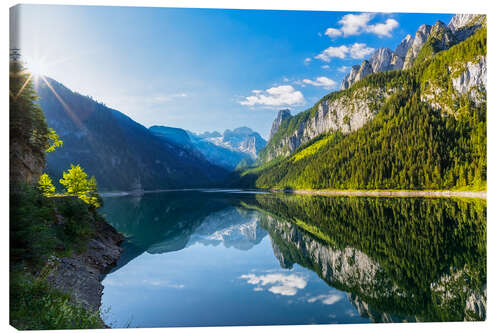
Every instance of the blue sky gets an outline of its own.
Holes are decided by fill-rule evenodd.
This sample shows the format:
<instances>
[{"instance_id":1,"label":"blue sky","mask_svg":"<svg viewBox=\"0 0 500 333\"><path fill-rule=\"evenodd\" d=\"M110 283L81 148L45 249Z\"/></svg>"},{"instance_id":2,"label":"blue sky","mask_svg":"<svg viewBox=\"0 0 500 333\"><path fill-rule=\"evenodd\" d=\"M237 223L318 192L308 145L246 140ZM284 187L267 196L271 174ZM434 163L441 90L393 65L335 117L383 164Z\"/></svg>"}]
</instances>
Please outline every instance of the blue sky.
<instances>
[{"instance_id":1,"label":"blue sky","mask_svg":"<svg viewBox=\"0 0 500 333\"><path fill-rule=\"evenodd\" d=\"M453 15L447 14L357 13L339 12L244 10L73 6L21 5L19 13L19 46L27 65L59 81L74 91L90 96L124 113L145 126L160 125L179 127L196 132L231 129L241 126L251 127L266 138L278 109L289 108L294 114L306 109L327 93L337 89L347 69L369 57L371 51L380 47L395 48L407 34L413 35L420 24L433 24L438 20L448 23Z\"/></svg>"}]
</instances>

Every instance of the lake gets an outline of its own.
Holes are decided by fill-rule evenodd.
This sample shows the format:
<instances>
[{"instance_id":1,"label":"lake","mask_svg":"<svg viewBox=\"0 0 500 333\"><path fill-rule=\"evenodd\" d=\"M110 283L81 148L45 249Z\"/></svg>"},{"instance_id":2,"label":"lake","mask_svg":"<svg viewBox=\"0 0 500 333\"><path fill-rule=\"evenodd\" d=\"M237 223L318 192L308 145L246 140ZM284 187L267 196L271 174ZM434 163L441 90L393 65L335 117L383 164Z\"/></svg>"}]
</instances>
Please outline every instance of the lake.
<instances>
[{"instance_id":1,"label":"lake","mask_svg":"<svg viewBox=\"0 0 500 333\"><path fill-rule=\"evenodd\" d=\"M103 319L113 328L140 327L353 323L486 320L486 201L477 199L333 197L257 192L210 190L189 191L185 190L132 196L106 197L101 212L112 225L126 237L118 264L102 281L104 288L101 310Z\"/></svg>"}]
</instances>

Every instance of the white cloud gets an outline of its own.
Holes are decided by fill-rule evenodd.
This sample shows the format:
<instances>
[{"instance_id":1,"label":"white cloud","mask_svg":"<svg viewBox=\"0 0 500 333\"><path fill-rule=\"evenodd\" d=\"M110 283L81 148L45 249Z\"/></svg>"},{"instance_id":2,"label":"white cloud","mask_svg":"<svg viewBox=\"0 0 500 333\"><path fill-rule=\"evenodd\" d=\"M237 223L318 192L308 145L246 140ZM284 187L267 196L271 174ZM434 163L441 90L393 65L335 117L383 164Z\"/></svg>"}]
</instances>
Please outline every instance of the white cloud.
<instances>
[{"instance_id":1,"label":"white cloud","mask_svg":"<svg viewBox=\"0 0 500 333\"><path fill-rule=\"evenodd\" d=\"M381 37L390 37L393 30L400 25L395 19L389 18L384 23L368 24L376 15L369 13L363 13L361 14L348 14L343 16L341 20L338 21L340 29L328 27L324 34L332 38L343 36L345 37L353 35L358 35L365 32L375 34Z\"/></svg>"},{"instance_id":2,"label":"white cloud","mask_svg":"<svg viewBox=\"0 0 500 333\"><path fill-rule=\"evenodd\" d=\"M314 58L316 58L322 60L326 62L329 62L331 58L339 58L344 59L349 52L349 47L348 47L344 45L340 45L342 46L335 47L331 46L326 49L321 53Z\"/></svg>"},{"instance_id":3,"label":"white cloud","mask_svg":"<svg viewBox=\"0 0 500 333\"><path fill-rule=\"evenodd\" d=\"M263 289L268 286L268 291L272 293L287 296L293 296L297 293L299 289L303 289L307 286L307 282L305 278L296 274L292 274L288 275L280 273L272 273L268 274L258 275L252 273L250 274L243 275L239 278L246 279L248 283L254 285L258 285L253 289L258 291Z\"/></svg>"},{"instance_id":4,"label":"white cloud","mask_svg":"<svg viewBox=\"0 0 500 333\"><path fill-rule=\"evenodd\" d=\"M332 39L341 35L342 35L342 31L338 30L340 29L332 28L327 28L324 34L328 36Z\"/></svg>"},{"instance_id":5,"label":"white cloud","mask_svg":"<svg viewBox=\"0 0 500 333\"><path fill-rule=\"evenodd\" d=\"M326 62L330 62L331 58L337 58L344 59L348 56L355 59L359 59L363 58L372 53L376 49L369 47L364 43L355 43L350 46L343 45L336 47L331 46L324 50L318 55L315 58L322 60Z\"/></svg>"},{"instance_id":6,"label":"white cloud","mask_svg":"<svg viewBox=\"0 0 500 333\"><path fill-rule=\"evenodd\" d=\"M355 43L351 46L350 53L351 57L355 59L361 59L372 53L375 49L370 47L367 47L366 44L362 43Z\"/></svg>"},{"instance_id":7,"label":"white cloud","mask_svg":"<svg viewBox=\"0 0 500 333\"><path fill-rule=\"evenodd\" d=\"M329 89L335 87L337 83L329 78L322 76L323 77L318 77L314 80L306 79L303 80L303 83L315 86L322 87L326 89Z\"/></svg>"},{"instance_id":8,"label":"white cloud","mask_svg":"<svg viewBox=\"0 0 500 333\"><path fill-rule=\"evenodd\" d=\"M342 18L339 22L341 26L340 30L343 32L344 36L356 35L361 33L365 28L368 22L373 18L373 14L365 13L355 15L357 14L348 14L342 17Z\"/></svg>"},{"instance_id":9,"label":"white cloud","mask_svg":"<svg viewBox=\"0 0 500 333\"><path fill-rule=\"evenodd\" d=\"M183 284L172 283L172 282L166 280L154 279L131 280L125 281L118 279L110 278L106 278L103 282L104 285L109 286L117 286L121 287L126 286L146 286L144 285L155 287L164 287L177 289L181 289L185 287Z\"/></svg>"},{"instance_id":10,"label":"white cloud","mask_svg":"<svg viewBox=\"0 0 500 333\"><path fill-rule=\"evenodd\" d=\"M349 71L350 67L346 66L340 66L342 67L338 67L337 70L342 73L347 73L345 72Z\"/></svg>"},{"instance_id":11,"label":"white cloud","mask_svg":"<svg viewBox=\"0 0 500 333\"><path fill-rule=\"evenodd\" d=\"M273 87L264 91L260 90L254 90L251 92L255 95L245 97L245 100L239 102L239 104L246 106L257 106L259 105L269 107L274 107L291 106L304 104L305 100L301 91L295 90L293 86L289 85L282 85L280 86Z\"/></svg>"},{"instance_id":12,"label":"white cloud","mask_svg":"<svg viewBox=\"0 0 500 333\"><path fill-rule=\"evenodd\" d=\"M322 69L330 69L330 66L325 64L326 65L321 66Z\"/></svg>"},{"instance_id":13,"label":"white cloud","mask_svg":"<svg viewBox=\"0 0 500 333\"><path fill-rule=\"evenodd\" d=\"M317 302L315 301L320 301L324 304L327 305L331 305L341 300L342 298L342 296L337 294L322 294L308 299L307 302L312 303Z\"/></svg>"},{"instance_id":14,"label":"white cloud","mask_svg":"<svg viewBox=\"0 0 500 333\"><path fill-rule=\"evenodd\" d=\"M379 23L374 25L370 25L366 27L366 31L369 32L373 33L379 36L392 37L391 33L395 28L399 26L399 24L396 20L392 19L387 19L385 23Z\"/></svg>"},{"instance_id":15,"label":"white cloud","mask_svg":"<svg viewBox=\"0 0 500 333\"><path fill-rule=\"evenodd\" d=\"M304 62L307 66L311 61L312 59L308 57L306 58L305 58Z\"/></svg>"}]
</instances>

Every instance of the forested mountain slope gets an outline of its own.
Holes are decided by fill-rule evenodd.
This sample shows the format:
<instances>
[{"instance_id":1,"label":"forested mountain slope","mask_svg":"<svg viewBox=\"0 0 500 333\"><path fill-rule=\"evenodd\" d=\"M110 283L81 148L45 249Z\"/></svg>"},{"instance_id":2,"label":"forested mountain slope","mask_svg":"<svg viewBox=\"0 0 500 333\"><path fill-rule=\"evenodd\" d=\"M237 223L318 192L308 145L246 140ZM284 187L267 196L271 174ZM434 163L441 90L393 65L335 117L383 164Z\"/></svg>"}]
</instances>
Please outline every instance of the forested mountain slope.
<instances>
[{"instance_id":1,"label":"forested mountain slope","mask_svg":"<svg viewBox=\"0 0 500 333\"><path fill-rule=\"evenodd\" d=\"M167 140L163 140L152 134L148 129L121 113L91 99L70 90L53 79L47 78L50 87L41 79L37 86L37 92L40 97L39 103L45 114L48 123L60 136L64 143L62 147L47 157L47 170L57 180L65 169L77 161L90 174L95 175L101 190L130 190L133 184L140 183L144 189L155 189L212 186L224 179L227 172L221 168L211 164L201 155Z\"/></svg>"},{"instance_id":2,"label":"forested mountain slope","mask_svg":"<svg viewBox=\"0 0 500 333\"><path fill-rule=\"evenodd\" d=\"M425 56L417 54L413 66L406 70L395 70L368 75L345 90L334 92L324 97L310 109L291 117L285 118L260 155L263 164L257 168L244 171L239 184L252 187L363 189L486 189L486 28L484 19L471 36L445 50L422 45ZM438 44L433 38L429 43Z\"/></svg>"}]
</instances>

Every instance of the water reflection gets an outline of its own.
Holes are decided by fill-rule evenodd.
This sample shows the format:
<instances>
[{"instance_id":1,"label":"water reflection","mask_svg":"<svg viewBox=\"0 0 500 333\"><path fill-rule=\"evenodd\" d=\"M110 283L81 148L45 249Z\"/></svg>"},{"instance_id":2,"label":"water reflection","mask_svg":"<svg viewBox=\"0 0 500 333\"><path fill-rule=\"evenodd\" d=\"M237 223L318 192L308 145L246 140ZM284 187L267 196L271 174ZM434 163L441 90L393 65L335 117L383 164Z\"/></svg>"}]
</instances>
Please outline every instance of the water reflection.
<instances>
[{"instance_id":1,"label":"water reflection","mask_svg":"<svg viewBox=\"0 0 500 333\"><path fill-rule=\"evenodd\" d=\"M349 198L275 195L271 196L257 196L254 201L245 203L264 211L260 223L272 236L274 253L283 267L290 268L295 263L313 270L332 287L349 292L349 297L361 315L368 316L374 321L456 321L485 319L486 287L486 201L476 200L425 199L413 198Z\"/></svg>"},{"instance_id":2,"label":"water reflection","mask_svg":"<svg viewBox=\"0 0 500 333\"><path fill-rule=\"evenodd\" d=\"M184 326L237 324L242 325L359 322L362 317L374 322L484 320L486 315L486 202L481 200L398 198L348 198L216 191L210 192L183 191L145 195L140 199L129 197L106 198L103 212L114 226L127 236L124 252L113 274L108 275L105 285L105 295L117 295L103 300L106 305L118 307L121 293L131 293L147 285L174 290L167 297L180 307L189 291L189 286L204 285L203 279L211 280L212 296L220 300L227 298L228 306L237 309L245 303L245 317L230 311L207 318L187 311L185 319L170 320L168 326ZM152 276L141 280L141 285L125 286L133 274L128 263L143 254L165 254L179 252L175 266L159 266ZM167 326L153 317L142 322L141 327ZM211 303L199 292L194 290L200 307L207 307ZM170 271L178 272L175 281L158 278ZM212 276L203 265L212 260L217 267ZM263 311L267 306L274 310L273 314ZM292 307L291 298L301 305ZM150 310L142 316L154 316ZM178 311L177 317L185 315Z\"/></svg>"}]
</instances>

